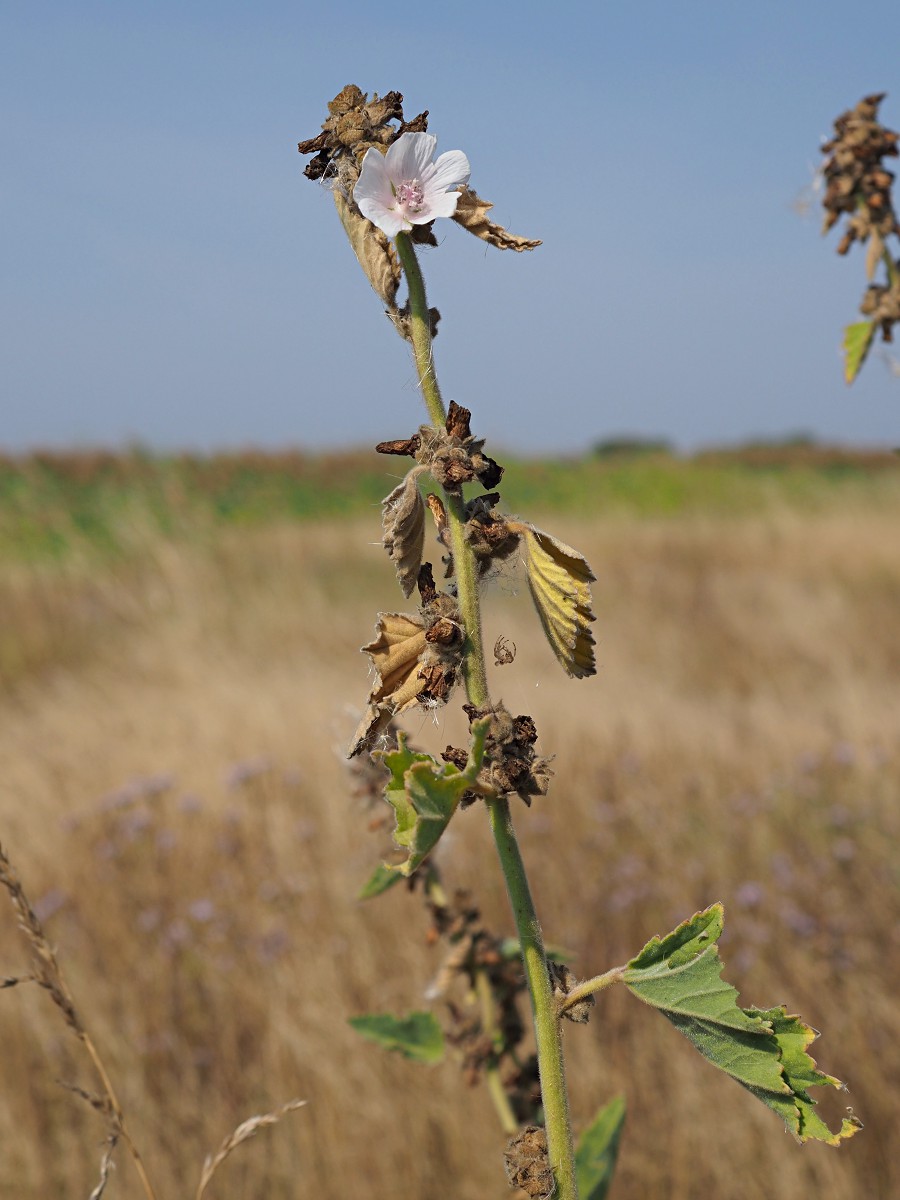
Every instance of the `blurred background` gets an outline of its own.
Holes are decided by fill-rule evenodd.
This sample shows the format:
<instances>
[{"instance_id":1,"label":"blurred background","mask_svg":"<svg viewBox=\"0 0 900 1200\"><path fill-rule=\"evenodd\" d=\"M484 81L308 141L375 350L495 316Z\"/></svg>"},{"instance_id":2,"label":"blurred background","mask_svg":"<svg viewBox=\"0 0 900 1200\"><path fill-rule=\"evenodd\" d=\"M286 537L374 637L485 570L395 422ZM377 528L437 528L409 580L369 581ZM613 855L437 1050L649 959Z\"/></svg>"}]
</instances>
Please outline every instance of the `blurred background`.
<instances>
[{"instance_id":1,"label":"blurred background","mask_svg":"<svg viewBox=\"0 0 900 1200\"><path fill-rule=\"evenodd\" d=\"M545 242L533 256L497 254L450 223L424 261L431 299L444 313L435 352L445 395L473 408L473 428L505 466L503 505L583 551L595 570L599 675L572 683L548 650L515 562L488 583L485 638L515 645L514 662L491 669L493 694L534 719L556 772L550 794L515 815L546 935L584 976L626 961L649 939L719 898L727 908L722 957L744 1005L785 1005L823 1032L812 1053L851 1090L821 1098L833 1126L849 1104L867 1128L841 1149L795 1145L774 1114L704 1062L665 1021L615 989L600 1000L590 1025L565 1030L576 1127L619 1092L629 1105L613 1197L707 1198L896 1196L900 1017L897 1009L900 617L898 387L893 360L876 352L848 391L838 348L865 286L861 254L842 260L820 236L814 175L832 120L866 93L885 89L884 124L899 126L895 8L876 2L862 23L836 5L519 7L514 15L464 4L420 14L262 4L35 4L0 13L3 161L0 410L0 840L18 869L109 1071L160 1196L193 1195L203 1158L241 1121L298 1095L310 1104L232 1155L209 1191L224 1198L369 1195L464 1200L505 1195L501 1134L484 1087L467 1088L456 1060L419 1068L362 1040L346 1023L361 1012L423 1009L442 960L420 900L398 888L372 902L355 898L390 842L342 758L368 691L368 661L355 649L370 638L377 612L403 606L380 540L380 502L405 468L358 447L411 433L422 418L412 365L358 269L325 191L304 179L296 141L314 135L343 84L404 92L408 116L428 107L442 149L463 148L498 222ZM26 984L0 994L0 1196L88 1196L98 1181L104 1122L62 1083L95 1088L85 1056L45 994ZM499 937L514 927L478 805L456 816L437 853L446 887L466 887ZM417 745L435 752L465 739L456 696L446 709L404 719ZM8 905L0 905L0 980L28 972L28 950ZM122 1149L108 1196L143 1194Z\"/></svg>"}]
</instances>

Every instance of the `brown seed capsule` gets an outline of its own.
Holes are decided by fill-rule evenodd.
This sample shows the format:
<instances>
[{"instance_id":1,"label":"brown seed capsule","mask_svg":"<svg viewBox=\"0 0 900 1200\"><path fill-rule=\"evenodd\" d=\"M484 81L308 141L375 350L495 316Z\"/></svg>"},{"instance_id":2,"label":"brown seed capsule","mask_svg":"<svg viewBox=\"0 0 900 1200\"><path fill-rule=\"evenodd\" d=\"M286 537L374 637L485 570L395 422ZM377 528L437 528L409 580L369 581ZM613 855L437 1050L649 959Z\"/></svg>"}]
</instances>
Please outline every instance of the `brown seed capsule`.
<instances>
[{"instance_id":1,"label":"brown seed capsule","mask_svg":"<svg viewBox=\"0 0 900 1200\"><path fill-rule=\"evenodd\" d=\"M547 1200L553 1194L555 1183L548 1153L546 1131L539 1126L528 1126L509 1141L504 1155L507 1177L511 1187L520 1188L534 1200Z\"/></svg>"}]
</instances>

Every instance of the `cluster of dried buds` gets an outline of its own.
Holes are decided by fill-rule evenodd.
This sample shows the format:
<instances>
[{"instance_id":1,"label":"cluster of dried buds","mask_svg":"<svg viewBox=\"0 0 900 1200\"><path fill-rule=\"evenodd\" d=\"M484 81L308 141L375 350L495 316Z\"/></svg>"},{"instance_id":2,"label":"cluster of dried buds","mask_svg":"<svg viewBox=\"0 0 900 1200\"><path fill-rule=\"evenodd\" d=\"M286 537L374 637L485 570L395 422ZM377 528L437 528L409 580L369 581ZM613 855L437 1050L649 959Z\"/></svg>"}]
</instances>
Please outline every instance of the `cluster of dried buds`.
<instances>
[{"instance_id":1,"label":"cluster of dried buds","mask_svg":"<svg viewBox=\"0 0 900 1200\"><path fill-rule=\"evenodd\" d=\"M535 755L534 746L538 735L534 720L528 715L512 716L501 702L480 708L467 704L462 706L471 722L487 717L491 720L487 736L483 767L477 781L477 788L464 793L460 803L463 807L474 802L481 795L518 795L529 807L533 796L546 794L551 773L548 759ZM467 750L447 746L441 757L461 770L466 766Z\"/></svg>"},{"instance_id":2,"label":"cluster of dried buds","mask_svg":"<svg viewBox=\"0 0 900 1200\"><path fill-rule=\"evenodd\" d=\"M427 867L424 882L426 902L431 919L429 941L446 943L447 952L430 989L431 998L443 1000L450 1018L445 1037L458 1051L464 1076L470 1087L478 1083L487 1069L497 1070L517 1119L522 1123L536 1120L540 1111L541 1099L537 1062L532 1054L521 1058L518 1052L527 1032L519 1007L526 986L519 949L488 931L470 894L460 888L451 899L446 896L437 879L436 867Z\"/></svg>"},{"instance_id":3,"label":"cluster of dried buds","mask_svg":"<svg viewBox=\"0 0 900 1200\"><path fill-rule=\"evenodd\" d=\"M444 548L445 578L453 580L454 567L446 508L439 494L422 495L418 479L427 472L448 496L462 502L462 485L475 481L488 489L500 481L504 469L484 452L484 442L470 433L470 411L452 402L443 431L425 425L412 437L380 443L377 449L382 453L411 456L416 462L398 486L383 500L383 544L395 567L401 590L408 597L417 586L422 602L417 614L380 613L375 638L362 649L371 657L376 674L365 713L350 745L350 757L372 748L392 718L417 705L430 706L446 700L458 676L466 639L453 588L441 593L435 587L431 564L424 560L426 513L431 512L438 542ZM581 677L595 673L590 584L594 577L583 555L531 525L502 515L495 507L500 494L488 491L464 503L466 545L475 557L481 577L518 550L524 563L529 588L548 641L564 669L572 676ZM501 705L490 710L492 726L488 741L486 795L543 795L549 773L545 760L535 760L531 747ZM448 761L456 762L463 751L452 751Z\"/></svg>"},{"instance_id":4,"label":"cluster of dried buds","mask_svg":"<svg viewBox=\"0 0 900 1200\"><path fill-rule=\"evenodd\" d=\"M897 157L899 135L881 125L877 120L878 108L885 94L874 94L863 99L855 108L844 113L834 122L835 137L823 145L822 151L829 156L822 168L826 186L823 203L826 213L823 232L830 230L843 213L848 215L844 234L837 248L839 254L845 255L855 240L865 242L874 236L877 241L900 231L892 203L891 190L894 174L883 166L882 158Z\"/></svg>"},{"instance_id":5,"label":"cluster of dried buds","mask_svg":"<svg viewBox=\"0 0 900 1200\"><path fill-rule=\"evenodd\" d=\"M845 255L855 241L867 244L866 270L870 282L859 309L870 320L872 332L879 328L884 341L891 342L893 326L900 320L900 263L895 263L886 247L886 238L900 234L900 226L893 205L891 190L895 175L883 165L883 159L898 156L899 134L882 126L878 120L878 109L884 97L883 93L868 96L834 122L835 136L821 147L828 157L822 169L826 185L823 201L825 212L823 232L830 230L844 214L847 218L837 251ZM872 283L878 264L884 261L888 275L886 283Z\"/></svg>"}]
</instances>

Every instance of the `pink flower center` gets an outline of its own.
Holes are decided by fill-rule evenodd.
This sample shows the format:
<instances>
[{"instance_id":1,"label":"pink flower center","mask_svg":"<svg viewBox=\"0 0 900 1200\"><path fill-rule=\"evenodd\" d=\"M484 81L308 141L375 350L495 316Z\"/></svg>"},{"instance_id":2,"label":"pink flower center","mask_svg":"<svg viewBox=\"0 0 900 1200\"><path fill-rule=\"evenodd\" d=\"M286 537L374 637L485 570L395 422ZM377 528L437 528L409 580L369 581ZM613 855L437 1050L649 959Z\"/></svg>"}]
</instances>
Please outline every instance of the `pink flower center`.
<instances>
[{"instance_id":1,"label":"pink flower center","mask_svg":"<svg viewBox=\"0 0 900 1200\"><path fill-rule=\"evenodd\" d=\"M424 206L424 189L418 179L413 179L399 184L396 190L396 196L399 204L409 212L418 213Z\"/></svg>"}]
</instances>

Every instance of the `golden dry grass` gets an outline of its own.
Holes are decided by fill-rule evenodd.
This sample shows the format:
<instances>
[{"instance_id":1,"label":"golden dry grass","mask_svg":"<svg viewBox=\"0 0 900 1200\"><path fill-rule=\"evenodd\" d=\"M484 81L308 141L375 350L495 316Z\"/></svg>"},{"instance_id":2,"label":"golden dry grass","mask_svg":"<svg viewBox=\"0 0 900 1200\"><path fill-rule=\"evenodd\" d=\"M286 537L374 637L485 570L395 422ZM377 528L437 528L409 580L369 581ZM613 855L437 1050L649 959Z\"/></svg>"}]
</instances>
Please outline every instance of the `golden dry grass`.
<instances>
[{"instance_id":1,"label":"golden dry grass","mask_svg":"<svg viewBox=\"0 0 900 1200\"><path fill-rule=\"evenodd\" d=\"M0 836L24 878L161 1197L193 1196L204 1160L241 1120L299 1096L310 1104L232 1155L209 1188L210 1197L369 1197L464 1200L504 1195L500 1136L485 1089L466 1090L453 1063L425 1069L391 1057L361 1040L345 1023L360 1011L416 1009L438 964L417 901L397 890L364 905L353 897L384 848L350 793L339 755L366 693L366 663L354 649L370 636L376 609L402 607L376 537L373 521L222 531L198 546L154 537L126 567L11 571L0 587L0 613L25 649L0 696ZM600 1000L590 1026L566 1028L574 1111L579 1125L616 1092L625 1091L629 1110L614 1197L800 1199L818 1187L835 1200L898 1195L900 1168L894 1148L900 1067L897 838L900 833L900 568L897 503L812 513L664 520L548 518L546 526L585 553L596 570L600 673L593 681L568 682L543 644L520 579L500 578L487 600L488 646L502 633L517 645L516 662L493 672L495 690L514 712L531 712L558 771L549 797L515 814L547 938L572 950L579 974L594 973L632 956L645 940L719 897L726 902L725 970L747 1004L786 1004L824 1032L814 1050L821 1066L852 1084L828 1111L852 1104L867 1130L841 1149L794 1145L774 1115L702 1061L665 1021L615 989ZM0 1195L26 1200L88 1195L99 1178L104 1123L57 1081L96 1086L76 1041L44 994L25 985L0 992ZM446 882L470 885L497 931L513 930L483 815L477 807L457 815L439 854ZM456 712L406 721L417 741L435 749L464 737ZM6 908L0 910L0 978L27 970L27 948ZM122 1149L106 1196L142 1195Z\"/></svg>"}]
</instances>

